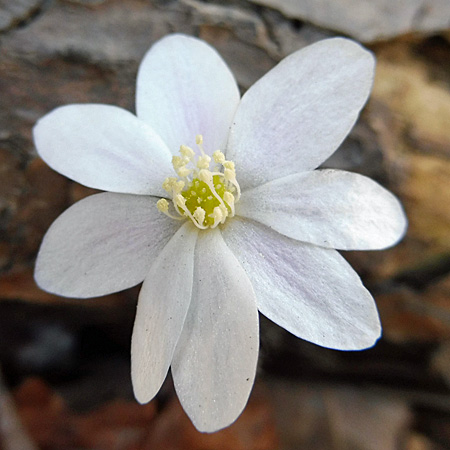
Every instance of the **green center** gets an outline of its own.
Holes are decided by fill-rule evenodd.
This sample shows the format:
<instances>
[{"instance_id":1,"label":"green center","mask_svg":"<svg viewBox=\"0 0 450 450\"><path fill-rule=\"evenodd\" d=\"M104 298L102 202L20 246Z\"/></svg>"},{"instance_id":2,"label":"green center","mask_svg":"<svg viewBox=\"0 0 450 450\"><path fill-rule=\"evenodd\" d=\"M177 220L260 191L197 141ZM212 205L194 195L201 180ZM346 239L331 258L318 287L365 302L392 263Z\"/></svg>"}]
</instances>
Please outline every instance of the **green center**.
<instances>
[{"instance_id":1,"label":"green center","mask_svg":"<svg viewBox=\"0 0 450 450\"><path fill-rule=\"evenodd\" d=\"M214 223L214 219L208 216L213 213L215 207L218 207L220 204L219 200L215 197L206 183L195 177L185 190L180 193L186 200L186 207L193 215L198 206L205 210L205 215L204 226L212 226ZM213 181L214 187L218 196L223 200L224 193L228 190L225 187L223 178L219 175L213 175ZM224 202L230 212L231 210L225 201Z\"/></svg>"}]
</instances>

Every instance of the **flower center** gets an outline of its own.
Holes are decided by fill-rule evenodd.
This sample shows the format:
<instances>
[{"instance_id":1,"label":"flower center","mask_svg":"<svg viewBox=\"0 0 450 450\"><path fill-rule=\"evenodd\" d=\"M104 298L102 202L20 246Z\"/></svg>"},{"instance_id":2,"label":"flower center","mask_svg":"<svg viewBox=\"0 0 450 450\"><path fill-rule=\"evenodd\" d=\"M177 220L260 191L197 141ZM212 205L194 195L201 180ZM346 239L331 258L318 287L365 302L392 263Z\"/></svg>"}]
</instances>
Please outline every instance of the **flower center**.
<instances>
[{"instance_id":1,"label":"flower center","mask_svg":"<svg viewBox=\"0 0 450 450\"><path fill-rule=\"evenodd\" d=\"M180 146L180 155L172 157L172 165L179 178L169 177L164 180L163 187L172 198L173 207L178 216L169 212L169 202L164 198L157 201L157 208L170 217L179 220L188 218L200 229L214 228L224 223L227 217L233 217L235 213L235 204L240 198L240 188L236 176L234 162L226 160L224 154L218 149L212 154L215 165L210 171L211 157L205 154L203 147L203 139L201 135L196 135L196 143L202 155L197 156L191 148L184 145Z\"/></svg>"}]
</instances>

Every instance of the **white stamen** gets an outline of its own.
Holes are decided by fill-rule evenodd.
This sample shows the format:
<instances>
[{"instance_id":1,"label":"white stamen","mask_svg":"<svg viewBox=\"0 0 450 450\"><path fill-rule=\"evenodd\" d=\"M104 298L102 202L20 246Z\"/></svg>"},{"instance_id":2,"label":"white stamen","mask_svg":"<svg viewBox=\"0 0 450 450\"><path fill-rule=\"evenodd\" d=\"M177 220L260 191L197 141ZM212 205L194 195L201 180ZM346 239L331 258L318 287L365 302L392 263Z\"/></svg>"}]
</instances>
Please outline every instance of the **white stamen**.
<instances>
[{"instance_id":1,"label":"white stamen","mask_svg":"<svg viewBox=\"0 0 450 450\"><path fill-rule=\"evenodd\" d=\"M203 155L199 157L197 163L197 167L200 169L209 169L209 167L211 159L208 155Z\"/></svg>"},{"instance_id":2,"label":"white stamen","mask_svg":"<svg viewBox=\"0 0 450 450\"><path fill-rule=\"evenodd\" d=\"M156 204L159 211L164 212L164 213L168 211L169 204L167 200L163 198L162 198L156 202L158 203Z\"/></svg>"},{"instance_id":3,"label":"white stamen","mask_svg":"<svg viewBox=\"0 0 450 450\"><path fill-rule=\"evenodd\" d=\"M224 171L224 176L227 181L233 181L235 178L235 172L233 170L226 168Z\"/></svg>"},{"instance_id":4,"label":"white stamen","mask_svg":"<svg viewBox=\"0 0 450 450\"><path fill-rule=\"evenodd\" d=\"M225 161L222 165L227 169L232 170L234 173L235 169L235 165L233 161Z\"/></svg>"},{"instance_id":5,"label":"white stamen","mask_svg":"<svg viewBox=\"0 0 450 450\"><path fill-rule=\"evenodd\" d=\"M174 196L174 199L173 199L176 205L181 208L185 208L186 199L180 194L176 194L178 195Z\"/></svg>"},{"instance_id":6,"label":"white stamen","mask_svg":"<svg viewBox=\"0 0 450 450\"><path fill-rule=\"evenodd\" d=\"M221 223L223 224L225 221L229 213L228 214L228 210L224 203L223 203L219 205L219 207L221 210L222 214L222 218Z\"/></svg>"},{"instance_id":7,"label":"white stamen","mask_svg":"<svg viewBox=\"0 0 450 450\"><path fill-rule=\"evenodd\" d=\"M235 214L235 208L234 203L235 205L235 199L232 193L225 191L223 197L224 201L227 203L231 210L231 216L232 218Z\"/></svg>"},{"instance_id":8,"label":"white stamen","mask_svg":"<svg viewBox=\"0 0 450 450\"><path fill-rule=\"evenodd\" d=\"M203 225L206 213L204 209L200 207L197 207L193 215L194 219L200 224Z\"/></svg>"},{"instance_id":9,"label":"white stamen","mask_svg":"<svg viewBox=\"0 0 450 450\"><path fill-rule=\"evenodd\" d=\"M172 158L172 165L174 168L176 170L186 164L181 156L175 155Z\"/></svg>"},{"instance_id":10,"label":"white stamen","mask_svg":"<svg viewBox=\"0 0 450 450\"><path fill-rule=\"evenodd\" d=\"M212 174L209 170L203 169L201 169L198 173L198 178L209 186L212 182L213 181Z\"/></svg>"},{"instance_id":11,"label":"white stamen","mask_svg":"<svg viewBox=\"0 0 450 450\"><path fill-rule=\"evenodd\" d=\"M181 180L178 180L172 184L172 192L175 196L175 194L179 194L183 190L185 186L185 182Z\"/></svg>"},{"instance_id":12,"label":"white stamen","mask_svg":"<svg viewBox=\"0 0 450 450\"><path fill-rule=\"evenodd\" d=\"M193 157L194 157L195 153L193 149L185 145L181 145L180 148L180 153L191 161L192 161Z\"/></svg>"},{"instance_id":13,"label":"white stamen","mask_svg":"<svg viewBox=\"0 0 450 450\"><path fill-rule=\"evenodd\" d=\"M213 196L219 201L220 205L226 208L224 204L223 200L218 194L215 188L213 181L213 177L212 173L208 170L204 169L201 169L198 175L200 180L207 184ZM208 197L209 201L213 199Z\"/></svg>"},{"instance_id":14,"label":"white stamen","mask_svg":"<svg viewBox=\"0 0 450 450\"><path fill-rule=\"evenodd\" d=\"M203 136L201 135L196 135L196 143L200 150L202 155L205 155L205 152L203 146Z\"/></svg>"},{"instance_id":15,"label":"white stamen","mask_svg":"<svg viewBox=\"0 0 450 450\"><path fill-rule=\"evenodd\" d=\"M184 211L184 212L192 221L198 228L203 229L207 229L208 227L203 225L203 223L201 223L193 216L189 210L185 205L185 202L178 206Z\"/></svg>"},{"instance_id":16,"label":"white stamen","mask_svg":"<svg viewBox=\"0 0 450 450\"><path fill-rule=\"evenodd\" d=\"M166 199L162 198L163 199L158 200L156 205L158 210L160 211L169 217L176 220L183 220L183 218L179 216L175 216L168 212L169 204Z\"/></svg>"},{"instance_id":17,"label":"white stamen","mask_svg":"<svg viewBox=\"0 0 450 450\"><path fill-rule=\"evenodd\" d=\"M178 220L183 220L187 217L200 229L214 228L225 222L227 217L233 217L235 213L235 204L238 200L240 195L240 188L237 182L234 162L226 160L223 152L217 150L212 154L215 164L214 171L210 170L211 157L205 153L203 146L203 139L202 135L197 135L195 141L200 150L201 155L197 157L193 149L185 145L180 145L180 155L172 156L172 165L179 178L167 177L163 183L163 187L172 197L173 207L180 217L175 217L169 213L169 202L165 199L160 199L157 203L158 210L169 216Z\"/></svg>"},{"instance_id":18,"label":"white stamen","mask_svg":"<svg viewBox=\"0 0 450 450\"><path fill-rule=\"evenodd\" d=\"M216 150L213 154L213 158L216 163L224 165L222 164L225 162L225 158L224 154L220 150Z\"/></svg>"},{"instance_id":19,"label":"white stamen","mask_svg":"<svg viewBox=\"0 0 450 450\"><path fill-rule=\"evenodd\" d=\"M236 179L235 174L234 172L230 170L231 169L225 169L225 173L228 170L227 174L228 176L228 180L224 173L218 172L212 172L212 176L216 176L217 175L224 177L226 181L227 181L232 184L232 186L228 188L231 192L237 191L237 197L235 200L236 203L239 199L241 194L240 187Z\"/></svg>"},{"instance_id":20,"label":"white stamen","mask_svg":"<svg viewBox=\"0 0 450 450\"><path fill-rule=\"evenodd\" d=\"M175 183L177 182L177 178L173 177L167 177L164 181L162 186L170 195L172 192L172 188L174 184Z\"/></svg>"},{"instance_id":21,"label":"white stamen","mask_svg":"<svg viewBox=\"0 0 450 450\"><path fill-rule=\"evenodd\" d=\"M223 213L220 207L215 207L213 211L209 216L210 217L214 219L214 222L211 228L216 228L221 222L223 218Z\"/></svg>"},{"instance_id":22,"label":"white stamen","mask_svg":"<svg viewBox=\"0 0 450 450\"><path fill-rule=\"evenodd\" d=\"M192 171L191 170L186 168L186 166L181 166L176 170L178 175L183 178L187 177Z\"/></svg>"}]
</instances>

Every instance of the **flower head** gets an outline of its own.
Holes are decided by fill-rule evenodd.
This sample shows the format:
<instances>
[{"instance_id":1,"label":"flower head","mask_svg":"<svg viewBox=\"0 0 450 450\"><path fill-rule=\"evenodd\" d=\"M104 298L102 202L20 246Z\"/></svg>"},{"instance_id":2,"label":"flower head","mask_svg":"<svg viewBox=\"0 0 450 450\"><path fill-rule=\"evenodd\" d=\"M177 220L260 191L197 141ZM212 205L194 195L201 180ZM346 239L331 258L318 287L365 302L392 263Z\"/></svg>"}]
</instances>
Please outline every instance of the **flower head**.
<instances>
[{"instance_id":1,"label":"flower head","mask_svg":"<svg viewBox=\"0 0 450 450\"><path fill-rule=\"evenodd\" d=\"M54 222L44 238L36 264L35 278L42 289L65 296L92 297L125 289L142 282L132 340L132 379L136 398L142 403L154 398L171 367L176 391L184 408L199 431L215 431L232 423L244 408L254 382L259 345L258 311L295 335L322 346L345 350L369 348L378 339L381 329L375 303L351 267L335 249L378 249L393 245L403 236L407 222L397 198L364 176L336 170L314 170L335 151L354 124L371 90L375 61L370 53L348 39L329 39L304 48L285 59L240 97L235 79L222 59L208 44L191 37L175 34L161 40L150 49L140 66L137 83L137 116L109 105L71 105L59 108L40 119L33 132L38 154L55 170L82 184L110 192L93 195L73 205Z\"/></svg>"},{"instance_id":2,"label":"flower head","mask_svg":"<svg viewBox=\"0 0 450 450\"><path fill-rule=\"evenodd\" d=\"M226 219L235 215L235 203L240 197L240 188L237 181L234 163L225 159L225 155L218 149L212 154L216 165L214 171L210 171L211 158L203 149L203 137L199 134L195 140L202 154L197 159L194 152L191 148L184 145L180 147L181 156L173 156L172 161L173 168L180 178L169 177L164 180L163 187L172 198L173 208L179 215L179 217L172 215L169 211L169 204L166 199L160 199L157 203L158 209L173 219L180 220L184 217L190 218L195 226L200 229L216 228L220 224L224 224ZM223 171L219 170L222 166Z\"/></svg>"}]
</instances>

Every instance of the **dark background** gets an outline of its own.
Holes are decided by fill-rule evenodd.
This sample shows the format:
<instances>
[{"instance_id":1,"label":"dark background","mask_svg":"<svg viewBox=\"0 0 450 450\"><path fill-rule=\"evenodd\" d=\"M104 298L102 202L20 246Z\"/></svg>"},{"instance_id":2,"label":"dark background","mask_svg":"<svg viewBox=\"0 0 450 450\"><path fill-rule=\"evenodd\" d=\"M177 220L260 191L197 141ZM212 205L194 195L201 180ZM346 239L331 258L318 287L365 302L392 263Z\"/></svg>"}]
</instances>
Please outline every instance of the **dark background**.
<instances>
[{"instance_id":1,"label":"dark background","mask_svg":"<svg viewBox=\"0 0 450 450\"><path fill-rule=\"evenodd\" d=\"M3 381L0 390L0 448L5 450L64 449L136 450L151 449L224 450L256 450L335 449L339 450L442 449L450 447L450 3L446 1L409 2L341 0L301 1L266 0L262 2L177 0L170 1L118 0L0 0L0 359ZM350 136L325 165L367 174L395 193L402 200L411 225L403 243L388 251L344 253L377 300L384 331L382 340L373 348L363 352L340 352L323 349L298 339L261 317L261 349L258 376L248 407L233 427L207 436L196 432L176 401L170 377L155 401L142 407L133 400L129 371L129 348L138 288L102 298L83 300L64 299L40 291L33 282L33 263L43 235L54 219L74 202L93 192L53 172L36 155L30 134L35 121L56 106L82 102L115 104L134 112L135 76L141 57L154 41L171 32L181 32L201 37L216 47L235 73L242 92L287 54L328 36L346 35L361 41L378 56L377 74L371 99Z\"/></svg>"}]
</instances>

